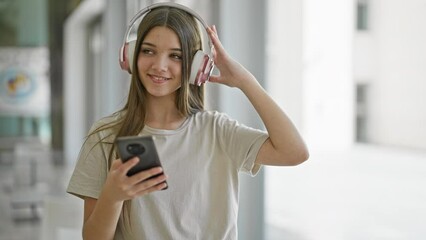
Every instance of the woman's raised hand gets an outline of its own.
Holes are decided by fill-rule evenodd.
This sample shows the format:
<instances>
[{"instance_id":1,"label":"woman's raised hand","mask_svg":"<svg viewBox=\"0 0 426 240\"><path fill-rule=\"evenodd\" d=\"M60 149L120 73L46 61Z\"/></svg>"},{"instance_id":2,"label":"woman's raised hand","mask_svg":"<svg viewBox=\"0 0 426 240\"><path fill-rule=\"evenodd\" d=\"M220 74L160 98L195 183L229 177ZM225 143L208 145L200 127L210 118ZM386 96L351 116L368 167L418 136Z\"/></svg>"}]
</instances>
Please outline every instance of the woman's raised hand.
<instances>
[{"instance_id":1,"label":"woman's raised hand","mask_svg":"<svg viewBox=\"0 0 426 240\"><path fill-rule=\"evenodd\" d=\"M227 53L218 37L217 31L214 25L206 29L212 42L213 48L213 60L216 67L220 70L220 75L212 75L209 81L224 84L231 87L236 87L242 89L245 83L252 82L258 82L253 75L239 63L236 61Z\"/></svg>"}]
</instances>

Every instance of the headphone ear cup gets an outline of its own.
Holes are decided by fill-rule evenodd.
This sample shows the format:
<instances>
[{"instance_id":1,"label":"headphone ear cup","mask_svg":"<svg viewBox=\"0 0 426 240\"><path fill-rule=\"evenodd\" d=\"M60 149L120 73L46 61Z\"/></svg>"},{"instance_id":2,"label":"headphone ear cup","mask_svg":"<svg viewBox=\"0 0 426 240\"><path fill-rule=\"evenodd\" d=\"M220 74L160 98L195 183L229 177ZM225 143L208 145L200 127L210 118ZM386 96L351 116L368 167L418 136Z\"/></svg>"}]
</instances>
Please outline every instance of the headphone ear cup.
<instances>
[{"instance_id":1,"label":"headphone ear cup","mask_svg":"<svg viewBox=\"0 0 426 240\"><path fill-rule=\"evenodd\" d=\"M120 49L119 62L119 63L122 70L128 71L129 68L127 59L128 43L124 43Z\"/></svg>"},{"instance_id":2,"label":"headphone ear cup","mask_svg":"<svg viewBox=\"0 0 426 240\"><path fill-rule=\"evenodd\" d=\"M211 59L209 55L200 50L199 50L195 53L191 66L191 75L190 73L189 83L192 84L199 86L209 80L209 79L214 67L213 61Z\"/></svg>"},{"instance_id":3,"label":"headphone ear cup","mask_svg":"<svg viewBox=\"0 0 426 240\"><path fill-rule=\"evenodd\" d=\"M130 74L133 70L133 65L135 49L136 44L136 40L133 40L128 43L128 56L129 70L128 70Z\"/></svg>"},{"instance_id":4,"label":"headphone ear cup","mask_svg":"<svg viewBox=\"0 0 426 240\"><path fill-rule=\"evenodd\" d=\"M128 71L131 75L132 72L134 53L135 48L136 40L134 40L124 44L121 48L120 64L121 69Z\"/></svg>"}]
</instances>

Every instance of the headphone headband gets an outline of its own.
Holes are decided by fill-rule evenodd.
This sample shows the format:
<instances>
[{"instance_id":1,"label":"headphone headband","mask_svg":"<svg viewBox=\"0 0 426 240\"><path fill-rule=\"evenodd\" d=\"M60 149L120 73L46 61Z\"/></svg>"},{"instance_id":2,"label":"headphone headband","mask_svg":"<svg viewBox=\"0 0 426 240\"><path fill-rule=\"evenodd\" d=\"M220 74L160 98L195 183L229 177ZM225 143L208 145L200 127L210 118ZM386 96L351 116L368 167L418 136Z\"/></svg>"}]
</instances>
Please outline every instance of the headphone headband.
<instances>
[{"instance_id":1,"label":"headphone headband","mask_svg":"<svg viewBox=\"0 0 426 240\"><path fill-rule=\"evenodd\" d=\"M124 37L123 44L125 44L129 40L128 38L130 33L133 28L134 24L144 15L148 13L152 10L156 8L163 7L171 7L179 9L184 11L190 14L194 17L201 23L205 30L206 31L208 27L208 26L201 16L197 13L191 9L183 5L171 2L163 2L161 3L156 3L148 6L139 11L130 21ZM209 38L208 37L209 46L211 46L212 45Z\"/></svg>"},{"instance_id":2,"label":"headphone headband","mask_svg":"<svg viewBox=\"0 0 426 240\"><path fill-rule=\"evenodd\" d=\"M156 8L163 7L171 7L179 9L184 11L190 14L199 20L199 21L203 26L206 30L208 28L207 24L205 22L202 17L197 14L199 13L197 13L191 9L183 5L171 2L165 2L161 3L156 3L149 6L141 10L131 19L129 24L128 31L132 28L135 23L142 15L146 14L152 10Z\"/></svg>"}]
</instances>

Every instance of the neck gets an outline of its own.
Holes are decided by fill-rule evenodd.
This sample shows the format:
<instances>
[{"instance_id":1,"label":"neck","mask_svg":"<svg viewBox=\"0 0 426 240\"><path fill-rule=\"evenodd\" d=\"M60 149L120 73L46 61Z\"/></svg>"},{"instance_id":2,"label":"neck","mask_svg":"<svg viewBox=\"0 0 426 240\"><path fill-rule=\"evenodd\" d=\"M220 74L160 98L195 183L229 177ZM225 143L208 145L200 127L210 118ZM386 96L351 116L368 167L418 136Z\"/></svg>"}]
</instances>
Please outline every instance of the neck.
<instances>
[{"instance_id":1,"label":"neck","mask_svg":"<svg viewBox=\"0 0 426 240\"><path fill-rule=\"evenodd\" d=\"M168 99L157 99L153 101L150 99L147 103L147 110L145 120L145 124L149 126L154 128L171 130L179 128L185 120L187 118L181 114L177 108L174 100Z\"/></svg>"}]
</instances>

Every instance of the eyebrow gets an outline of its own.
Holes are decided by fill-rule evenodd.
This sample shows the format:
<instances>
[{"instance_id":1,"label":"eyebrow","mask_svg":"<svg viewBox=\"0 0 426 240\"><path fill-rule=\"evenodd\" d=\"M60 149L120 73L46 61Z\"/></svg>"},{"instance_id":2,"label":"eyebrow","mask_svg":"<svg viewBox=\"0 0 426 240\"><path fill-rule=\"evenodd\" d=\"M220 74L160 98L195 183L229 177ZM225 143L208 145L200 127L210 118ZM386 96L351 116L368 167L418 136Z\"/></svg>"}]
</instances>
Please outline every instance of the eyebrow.
<instances>
[{"instance_id":1,"label":"eyebrow","mask_svg":"<svg viewBox=\"0 0 426 240\"><path fill-rule=\"evenodd\" d=\"M152 43L146 42L142 42L142 45L147 45L151 47L156 47L156 45ZM176 51L182 52L182 49L180 48L172 48L169 50Z\"/></svg>"}]
</instances>

